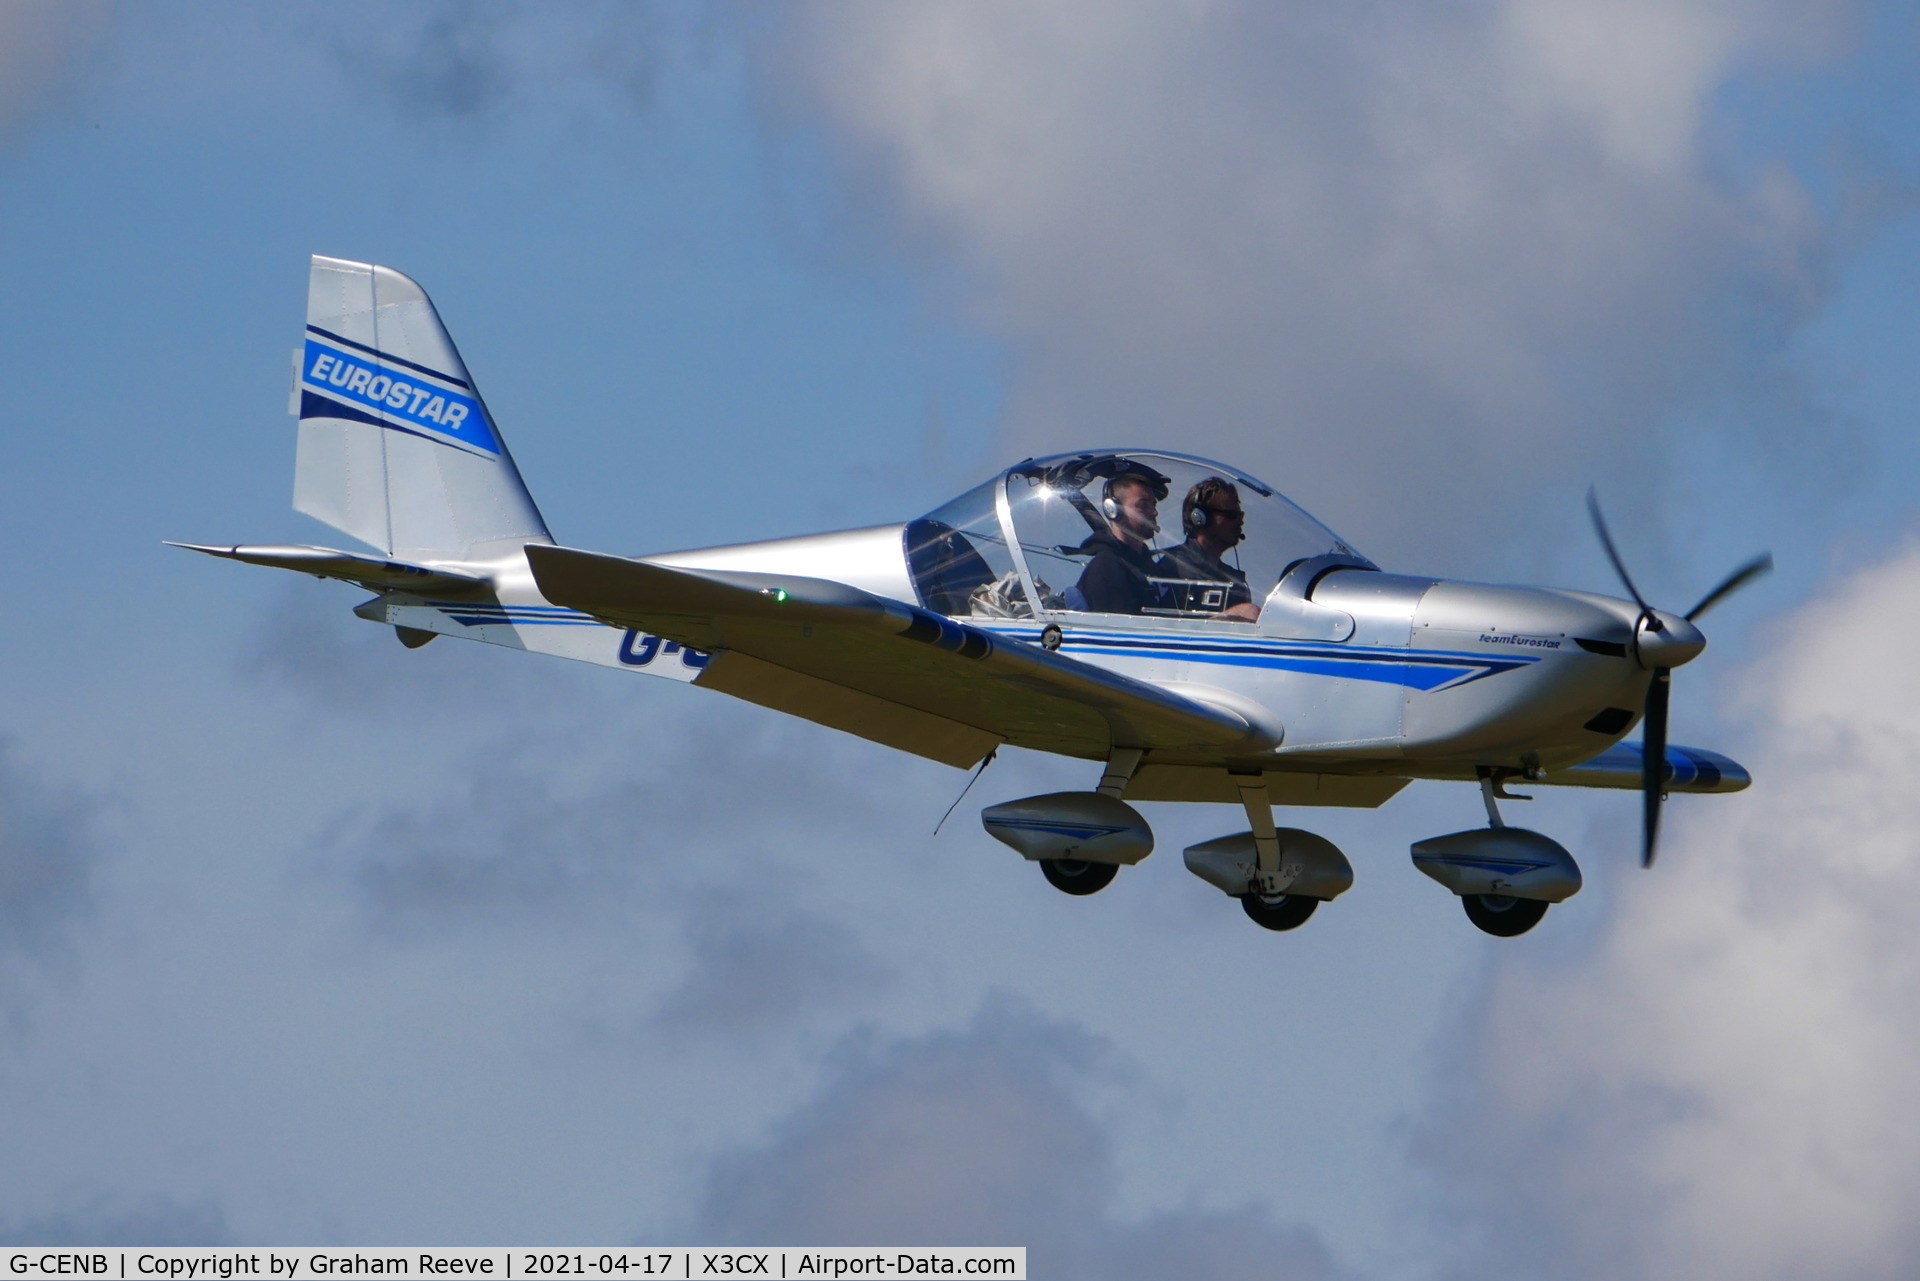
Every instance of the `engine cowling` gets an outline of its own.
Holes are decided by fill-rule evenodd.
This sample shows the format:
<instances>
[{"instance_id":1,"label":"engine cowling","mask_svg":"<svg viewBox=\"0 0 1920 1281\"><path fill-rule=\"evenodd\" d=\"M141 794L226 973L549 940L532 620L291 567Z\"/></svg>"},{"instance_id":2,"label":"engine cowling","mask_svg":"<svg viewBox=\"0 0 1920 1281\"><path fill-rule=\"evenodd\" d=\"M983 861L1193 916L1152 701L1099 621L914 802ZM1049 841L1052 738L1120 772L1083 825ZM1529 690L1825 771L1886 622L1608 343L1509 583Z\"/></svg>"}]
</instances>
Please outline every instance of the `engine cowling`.
<instances>
[{"instance_id":1,"label":"engine cowling","mask_svg":"<svg viewBox=\"0 0 1920 1281\"><path fill-rule=\"evenodd\" d=\"M1154 841L1150 827L1139 813L1120 799L1095 792L1059 792L1010 801L985 808L980 817L986 832L1031 860L1070 860L1127 865L1136 864L1152 852Z\"/></svg>"},{"instance_id":2,"label":"engine cowling","mask_svg":"<svg viewBox=\"0 0 1920 1281\"><path fill-rule=\"evenodd\" d=\"M1570 853L1551 838L1527 829L1503 827L1462 831L1417 842L1410 849L1415 867L1458 895L1499 895L1558 903L1580 891L1582 874Z\"/></svg>"},{"instance_id":3,"label":"engine cowling","mask_svg":"<svg viewBox=\"0 0 1920 1281\"><path fill-rule=\"evenodd\" d=\"M1340 849L1324 837L1300 829L1280 828L1275 832L1280 845L1281 876L1292 874L1284 893L1329 901L1350 888L1354 881L1351 865ZM1257 873L1257 851L1253 834L1245 831L1185 848L1184 859L1188 870L1234 897L1247 894Z\"/></svg>"}]
</instances>

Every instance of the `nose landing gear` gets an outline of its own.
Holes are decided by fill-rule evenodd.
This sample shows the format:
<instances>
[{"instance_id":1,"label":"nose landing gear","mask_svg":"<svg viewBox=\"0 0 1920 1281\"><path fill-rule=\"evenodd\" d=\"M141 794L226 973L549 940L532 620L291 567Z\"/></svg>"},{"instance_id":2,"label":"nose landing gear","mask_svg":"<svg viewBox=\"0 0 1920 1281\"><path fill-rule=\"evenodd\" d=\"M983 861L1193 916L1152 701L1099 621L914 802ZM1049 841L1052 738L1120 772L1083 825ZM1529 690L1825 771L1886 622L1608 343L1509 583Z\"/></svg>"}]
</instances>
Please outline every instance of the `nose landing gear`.
<instances>
[{"instance_id":1,"label":"nose landing gear","mask_svg":"<svg viewBox=\"0 0 1920 1281\"><path fill-rule=\"evenodd\" d=\"M1457 895L1469 920L1481 931L1497 937L1517 937L1541 922L1550 905L1568 898L1581 888L1582 878L1577 864L1563 846L1538 832L1505 826L1494 798L1528 799L1503 793L1492 771L1485 771L1480 778L1490 826L1423 840L1413 845L1411 853L1415 866Z\"/></svg>"}]
</instances>

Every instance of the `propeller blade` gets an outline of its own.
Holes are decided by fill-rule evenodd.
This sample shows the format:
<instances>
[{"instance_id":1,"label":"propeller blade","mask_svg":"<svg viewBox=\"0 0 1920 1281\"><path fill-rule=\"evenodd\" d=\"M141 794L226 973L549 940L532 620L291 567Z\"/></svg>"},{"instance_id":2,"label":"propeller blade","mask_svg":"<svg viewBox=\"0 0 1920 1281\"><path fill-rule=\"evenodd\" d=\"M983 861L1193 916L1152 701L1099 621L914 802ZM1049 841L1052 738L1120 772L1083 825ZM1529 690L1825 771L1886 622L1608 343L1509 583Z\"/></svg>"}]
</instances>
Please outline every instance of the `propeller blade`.
<instances>
[{"instance_id":1,"label":"propeller blade","mask_svg":"<svg viewBox=\"0 0 1920 1281\"><path fill-rule=\"evenodd\" d=\"M1671 687L1671 669L1659 668L1655 672L1648 694L1643 725L1643 845L1642 866L1649 869L1655 861L1666 759L1667 727Z\"/></svg>"},{"instance_id":2,"label":"propeller blade","mask_svg":"<svg viewBox=\"0 0 1920 1281\"><path fill-rule=\"evenodd\" d=\"M1613 542L1598 499L1596 488L1590 488L1587 497L1589 513L1597 535L1616 573L1634 600L1641 608L1643 617L1652 618L1652 610L1633 582Z\"/></svg>"},{"instance_id":3,"label":"propeller blade","mask_svg":"<svg viewBox=\"0 0 1920 1281\"><path fill-rule=\"evenodd\" d=\"M1723 599L1753 580L1770 572L1774 566L1771 553L1763 553L1736 570L1701 599L1685 616L1689 621L1693 621Z\"/></svg>"}]
</instances>

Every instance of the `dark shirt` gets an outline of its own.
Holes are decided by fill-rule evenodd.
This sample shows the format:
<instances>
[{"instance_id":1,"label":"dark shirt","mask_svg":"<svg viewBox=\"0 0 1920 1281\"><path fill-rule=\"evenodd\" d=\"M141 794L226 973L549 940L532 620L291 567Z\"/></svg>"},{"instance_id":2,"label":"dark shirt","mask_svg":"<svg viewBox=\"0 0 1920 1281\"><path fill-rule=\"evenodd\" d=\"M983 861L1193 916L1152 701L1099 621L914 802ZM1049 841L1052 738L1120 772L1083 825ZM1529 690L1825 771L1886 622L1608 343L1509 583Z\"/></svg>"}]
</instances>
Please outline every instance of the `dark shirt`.
<instances>
[{"instance_id":1,"label":"dark shirt","mask_svg":"<svg viewBox=\"0 0 1920 1281\"><path fill-rule=\"evenodd\" d=\"M1251 602L1251 595L1244 572L1232 566L1210 560L1201 549L1190 541L1165 551L1156 564L1153 572L1158 578L1192 580L1215 584L1225 584L1224 598L1207 595L1207 589L1195 588L1182 592L1175 590L1172 595L1187 598L1171 600L1169 604L1176 609L1217 613L1238 604Z\"/></svg>"},{"instance_id":2,"label":"dark shirt","mask_svg":"<svg viewBox=\"0 0 1920 1281\"><path fill-rule=\"evenodd\" d=\"M1082 545L1081 551L1091 552L1093 557L1082 574L1076 586L1087 610L1106 613L1140 614L1154 595L1147 578L1153 571L1153 554L1150 549L1125 543L1108 529L1092 534Z\"/></svg>"}]
</instances>

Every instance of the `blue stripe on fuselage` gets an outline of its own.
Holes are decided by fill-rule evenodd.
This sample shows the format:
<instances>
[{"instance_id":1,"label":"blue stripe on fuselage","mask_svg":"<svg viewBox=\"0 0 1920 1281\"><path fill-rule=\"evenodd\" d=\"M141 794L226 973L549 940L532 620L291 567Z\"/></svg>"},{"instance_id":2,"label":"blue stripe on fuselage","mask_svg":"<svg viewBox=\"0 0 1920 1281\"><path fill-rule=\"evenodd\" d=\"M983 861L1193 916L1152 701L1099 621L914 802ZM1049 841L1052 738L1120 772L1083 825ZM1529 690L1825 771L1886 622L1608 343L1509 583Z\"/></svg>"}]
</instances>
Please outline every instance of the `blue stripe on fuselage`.
<instances>
[{"instance_id":1,"label":"blue stripe on fuselage","mask_svg":"<svg viewBox=\"0 0 1920 1281\"><path fill-rule=\"evenodd\" d=\"M1060 649L1090 656L1128 656L1277 670L1394 684L1426 691L1460 685L1537 663L1539 657L1516 655L1484 656L1445 651L1339 646L1299 642L1154 636L1138 634L1078 632L1070 633Z\"/></svg>"},{"instance_id":2,"label":"blue stripe on fuselage","mask_svg":"<svg viewBox=\"0 0 1920 1281\"><path fill-rule=\"evenodd\" d=\"M1426 692L1460 685L1539 663L1540 656L1503 654L1496 656L1443 651L1344 646L1248 638L1227 640L1204 637L1077 631L1068 633L1060 651L1088 658L1125 656L1275 670L1401 685ZM1040 634L1024 627L999 633L1035 643Z\"/></svg>"},{"instance_id":3,"label":"blue stripe on fuselage","mask_svg":"<svg viewBox=\"0 0 1920 1281\"><path fill-rule=\"evenodd\" d=\"M496 624L511 624L516 626L539 625L601 626L600 621L592 616L564 607L430 601L431 605L444 615L464 626Z\"/></svg>"}]
</instances>

